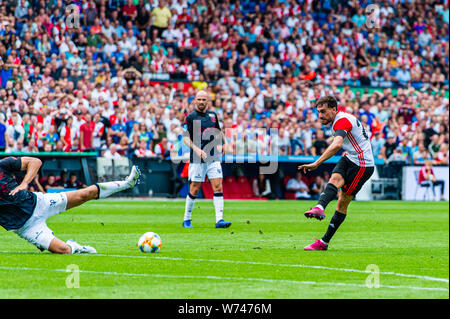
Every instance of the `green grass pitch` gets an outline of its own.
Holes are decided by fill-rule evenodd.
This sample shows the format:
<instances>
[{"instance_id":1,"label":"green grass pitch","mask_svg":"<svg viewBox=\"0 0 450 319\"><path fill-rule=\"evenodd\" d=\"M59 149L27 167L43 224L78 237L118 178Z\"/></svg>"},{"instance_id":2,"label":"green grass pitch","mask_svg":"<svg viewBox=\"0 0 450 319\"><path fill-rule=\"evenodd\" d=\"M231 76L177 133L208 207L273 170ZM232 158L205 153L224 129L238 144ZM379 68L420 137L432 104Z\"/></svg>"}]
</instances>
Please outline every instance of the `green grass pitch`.
<instances>
[{"instance_id":1,"label":"green grass pitch","mask_svg":"<svg viewBox=\"0 0 450 319\"><path fill-rule=\"evenodd\" d=\"M98 251L98 255L56 255L40 251L12 233L0 229L0 298L278 298L449 298L449 210L447 202L353 202L350 206L349 215L333 239L328 251L310 252L303 251L303 247L324 234L337 202L332 202L327 209L327 218L323 221L305 219L302 213L314 203L303 201L225 201L224 218L234 223L229 229L214 229L215 219L212 201L197 201L193 216L194 229L185 229L181 227L184 211L184 201L148 201L104 200L91 202L49 219L48 225L62 240L73 239L80 243L94 246ZM159 254L142 254L137 247L139 236L148 231L156 232L163 238L163 248ZM79 288L68 288L66 282L73 283L76 277L73 272L66 272L69 266L79 268ZM379 269L379 274L365 272L368 265L371 270ZM372 288L367 287L366 282L372 283Z\"/></svg>"}]
</instances>

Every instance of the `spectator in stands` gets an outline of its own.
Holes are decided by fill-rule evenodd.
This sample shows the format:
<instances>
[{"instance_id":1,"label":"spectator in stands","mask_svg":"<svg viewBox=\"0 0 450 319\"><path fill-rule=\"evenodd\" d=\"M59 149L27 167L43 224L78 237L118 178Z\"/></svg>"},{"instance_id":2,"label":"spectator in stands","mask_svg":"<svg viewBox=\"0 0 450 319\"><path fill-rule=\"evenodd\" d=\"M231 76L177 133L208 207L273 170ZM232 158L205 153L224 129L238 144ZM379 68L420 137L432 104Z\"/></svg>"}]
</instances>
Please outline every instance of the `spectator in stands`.
<instances>
[{"instance_id":1,"label":"spectator in stands","mask_svg":"<svg viewBox=\"0 0 450 319\"><path fill-rule=\"evenodd\" d=\"M296 194L296 198L299 199L311 199L311 195L309 193L309 188L306 184L302 179L303 175L299 170L296 174L296 177L291 178L286 185L286 190L291 192L295 192Z\"/></svg>"},{"instance_id":2,"label":"spectator in stands","mask_svg":"<svg viewBox=\"0 0 450 319\"><path fill-rule=\"evenodd\" d=\"M68 179L66 188L79 189L86 188L87 186L82 183L82 182L78 180L78 177L76 173L75 172L71 172L69 176L69 181Z\"/></svg>"},{"instance_id":3,"label":"spectator in stands","mask_svg":"<svg viewBox=\"0 0 450 319\"><path fill-rule=\"evenodd\" d=\"M115 145L117 146L117 151L120 155L124 156L128 156L129 152L130 152L129 141L127 137L126 136L122 136L122 137L119 144Z\"/></svg>"},{"instance_id":4,"label":"spectator in stands","mask_svg":"<svg viewBox=\"0 0 450 319\"><path fill-rule=\"evenodd\" d=\"M163 137L161 141L155 146L155 150L154 153L157 154L155 155L164 159L169 156L168 140L167 137Z\"/></svg>"},{"instance_id":5,"label":"spectator in stands","mask_svg":"<svg viewBox=\"0 0 450 319\"><path fill-rule=\"evenodd\" d=\"M408 164L412 165L413 163L413 151L412 147L409 146L410 140L410 138L406 137L404 137L400 142L400 143L397 148L401 148L400 149L402 153L405 158L405 163Z\"/></svg>"},{"instance_id":6,"label":"spectator in stands","mask_svg":"<svg viewBox=\"0 0 450 319\"><path fill-rule=\"evenodd\" d=\"M122 157L117 150L117 148L116 144L111 144L111 146L104 152L103 157L110 158L110 159L114 159L121 158Z\"/></svg>"},{"instance_id":7,"label":"spectator in stands","mask_svg":"<svg viewBox=\"0 0 450 319\"><path fill-rule=\"evenodd\" d=\"M51 150L53 150L56 144L56 143L59 139L59 135L56 130L56 126L51 124L48 132L45 136L46 144L51 146Z\"/></svg>"},{"instance_id":8,"label":"spectator in stands","mask_svg":"<svg viewBox=\"0 0 450 319\"><path fill-rule=\"evenodd\" d=\"M314 182L311 186L311 199L316 200L318 200L320 196L320 195L324 190L327 184L323 178L324 177L318 176L317 175Z\"/></svg>"},{"instance_id":9,"label":"spectator in stands","mask_svg":"<svg viewBox=\"0 0 450 319\"><path fill-rule=\"evenodd\" d=\"M426 160L432 160L432 158L425 147L423 143L421 143L420 145L419 143L418 149L413 155L413 161L415 165L422 165L424 164Z\"/></svg>"},{"instance_id":10,"label":"spectator in stands","mask_svg":"<svg viewBox=\"0 0 450 319\"><path fill-rule=\"evenodd\" d=\"M385 141L380 132L376 132L375 131L374 136L371 141L373 156L374 154L374 158L382 158L381 151L381 150L385 144L386 141Z\"/></svg>"},{"instance_id":11,"label":"spectator in stands","mask_svg":"<svg viewBox=\"0 0 450 319\"><path fill-rule=\"evenodd\" d=\"M440 186L440 188L441 194L439 199L444 200L445 183L444 180L437 180L432 166L432 161L426 159L425 163L420 170L419 174L418 183L422 185L425 183L430 184L433 188L433 194L435 186Z\"/></svg>"},{"instance_id":12,"label":"spectator in stands","mask_svg":"<svg viewBox=\"0 0 450 319\"><path fill-rule=\"evenodd\" d=\"M395 134L393 133L389 133L387 137L387 139L384 145L381 149L380 154L381 158L386 162L388 161L388 159L397 147L398 143L397 143Z\"/></svg>"},{"instance_id":13,"label":"spectator in stands","mask_svg":"<svg viewBox=\"0 0 450 319\"><path fill-rule=\"evenodd\" d=\"M8 136L8 140L12 141L15 145L19 140L23 141L25 132L24 129L21 124L21 120L17 110L13 109L11 113L11 122L6 131L6 133Z\"/></svg>"},{"instance_id":14,"label":"spectator in stands","mask_svg":"<svg viewBox=\"0 0 450 319\"><path fill-rule=\"evenodd\" d=\"M147 147L147 141L146 141L142 139L142 140L139 141L139 148L136 149L134 153L135 156L139 158L146 158L157 157L157 155ZM150 146L150 148L153 144L151 141Z\"/></svg>"},{"instance_id":15,"label":"spectator in stands","mask_svg":"<svg viewBox=\"0 0 450 319\"><path fill-rule=\"evenodd\" d=\"M313 143L311 150L311 155L316 156L321 155L326 148L328 147L328 143L326 142L324 137L324 133L322 130L318 130L316 133L316 138L314 142Z\"/></svg>"},{"instance_id":16,"label":"spectator in stands","mask_svg":"<svg viewBox=\"0 0 450 319\"><path fill-rule=\"evenodd\" d=\"M54 174L49 174L46 181L42 184L43 187L47 193L49 189L63 189L64 187L60 185L58 181L56 181L56 178Z\"/></svg>"},{"instance_id":17,"label":"spectator in stands","mask_svg":"<svg viewBox=\"0 0 450 319\"><path fill-rule=\"evenodd\" d=\"M118 116L120 117L117 117L117 122L111 126L110 133L110 134L113 138L113 142L116 144L120 143L121 138L125 136L126 136L126 127L123 123L123 119L122 116Z\"/></svg>"},{"instance_id":18,"label":"spectator in stands","mask_svg":"<svg viewBox=\"0 0 450 319\"><path fill-rule=\"evenodd\" d=\"M36 143L34 138L32 138L28 141L28 145L23 148L22 151L22 152L29 153L34 153L39 152L38 147L37 149Z\"/></svg>"},{"instance_id":19,"label":"spectator in stands","mask_svg":"<svg viewBox=\"0 0 450 319\"><path fill-rule=\"evenodd\" d=\"M95 127L96 125L94 121L92 121L92 117L89 113L85 115L85 121L80 127L80 150L83 152L88 152L93 151L94 135Z\"/></svg>"},{"instance_id":20,"label":"spectator in stands","mask_svg":"<svg viewBox=\"0 0 450 319\"><path fill-rule=\"evenodd\" d=\"M408 163L408 155L404 153L401 146L396 147L394 150L387 160L387 163L390 164L393 162L401 163L406 164Z\"/></svg>"},{"instance_id":21,"label":"spectator in stands","mask_svg":"<svg viewBox=\"0 0 450 319\"><path fill-rule=\"evenodd\" d=\"M252 187L253 192L255 197L273 199L275 198L275 195L272 193L269 179L263 174L259 174L257 178L253 180Z\"/></svg>"},{"instance_id":22,"label":"spectator in stands","mask_svg":"<svg viewBox=\"0 0 450 319\"><path fill-rule=\"evenodd\" d=\"M65 169L61 171L60 178L58 182L59 182L59 184L65 188L68 188L68 182L67 169Z\"/></svg>"},{"instance_id":23,"label":"spectator in stands","mask_svg":"<svg viewBox=\"0 0 450 319\"><path fill-rule=\"evenodd\" d=\"M441 145L440 139L438 134L433 134L435 135L431 136L431 141L428 147L429 154L434 158L437 153L439 152Z\"/></svg>"},{"instance_id":24,"label":"spectator in stands","mask_svg":"<svg viewBox=\"0 0 450 319\"><path fill-rule=\"evenodd\" d=\"M158 5L158 7L154 8L152 12L151 11L151 15L154 19L153 20L152 29L152 33L153 33L155 29L157 33L157 37L161 37L161 36L165 29L167 29L170 19L172 16L170 9L166 6L166 2L163 0L159 0Z\"/></svg>"}]
</instances>

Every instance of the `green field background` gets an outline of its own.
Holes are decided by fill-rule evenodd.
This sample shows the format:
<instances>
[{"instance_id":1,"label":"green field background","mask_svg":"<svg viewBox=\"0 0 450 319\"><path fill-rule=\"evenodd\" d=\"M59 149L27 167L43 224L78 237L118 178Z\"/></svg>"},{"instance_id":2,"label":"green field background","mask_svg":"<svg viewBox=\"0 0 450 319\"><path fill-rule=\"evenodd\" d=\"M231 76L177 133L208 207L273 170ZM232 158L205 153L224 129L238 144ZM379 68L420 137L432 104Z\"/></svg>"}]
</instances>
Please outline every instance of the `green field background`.
<instances>
[{"instance_id":1,"label":"green field background","mask_svg":"<svg viewBox=\"0 0 450 319\"><path fill-rule=\"evenodd\" d=\"M49 219L48 225L62 240L73 239L80 243L94 246L98 251L98 255L57 255L41 252L13 233L0 230L0 298L277 298L449 298L449 208L447 202L352 202L347 218L331 242L328 251L307 252L302 249L325 232L335 207L335 202L329 204L325 221L307 220L302 213L314 203L305 201L225 201L224 218L234 223L229 229L215 229L214 207L211 201L196 201L193 217L194 229L181 228L184 211L184 201L102 201L92 202ZM163 239L163 248L159 254L143 254L137 248L139 236L148 231L157 232ZM365 283L370 273L364 272L370 264L379 269L379 288L368 288ZM79 269L79 288L69 288L74 272L66 272L69 266Z\"/></svg>"}]
</instances>

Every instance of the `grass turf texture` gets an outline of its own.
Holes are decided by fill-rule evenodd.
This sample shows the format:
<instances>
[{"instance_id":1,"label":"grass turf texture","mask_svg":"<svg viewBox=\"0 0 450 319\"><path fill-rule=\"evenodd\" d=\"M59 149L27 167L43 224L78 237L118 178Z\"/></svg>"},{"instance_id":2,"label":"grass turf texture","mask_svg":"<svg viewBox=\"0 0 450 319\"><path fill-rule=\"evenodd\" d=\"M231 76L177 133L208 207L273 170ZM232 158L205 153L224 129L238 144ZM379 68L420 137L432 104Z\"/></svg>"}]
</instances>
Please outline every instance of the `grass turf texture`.
<instances>
[{"instance_id":1,"label":"grass turf texture","mask_svg":"<svg viewBox=\"0 0 450 319\"><path fill-rule=\"evenodd\" d=\"M449 298L449 212L448 203L394 202L352 202L349 215L333 239L328 251L305 252L302 248L324 234L337 202L332 202L326 211L328 217L323 221L306 219L302 213L313 204L305 201L225 201L224 219L234 222L230 229L215 229L214 211L212 201L197 201L193 215L193 229L181 228L184 210L184 201L95 201L48 219L48 226L63 240L72 239L95 247L100 255L57 255L41 252L13 233L0 230L0 298ZM137 247L138 238L147 231L157 232L162 238L163 246L160 254L142 254ZM73 264L80 268L80 289L66 288L66 267ZM379 280L380 288L368 288L364 285L369 274L363 272L370 263L377 265L380 271ZM436 277L448 279L442 281L388 274L384 272ZM425 287L439 288L442 290L420 290ZM361 272L345 271L341 269L353 269ZM328 268L311 268L311 266L323 266Z\"/></svg>"}]
</instances>

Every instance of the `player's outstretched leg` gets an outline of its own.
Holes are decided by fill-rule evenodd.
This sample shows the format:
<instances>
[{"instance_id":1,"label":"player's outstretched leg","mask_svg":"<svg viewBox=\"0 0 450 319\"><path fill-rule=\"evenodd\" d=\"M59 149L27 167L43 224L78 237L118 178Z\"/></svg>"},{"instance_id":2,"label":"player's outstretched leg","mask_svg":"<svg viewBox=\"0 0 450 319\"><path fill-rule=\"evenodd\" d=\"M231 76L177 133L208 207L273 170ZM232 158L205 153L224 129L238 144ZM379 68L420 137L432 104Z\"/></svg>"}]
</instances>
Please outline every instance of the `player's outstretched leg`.
<instances>
[{"instance_id":1,"label":"player's outstretched leg","mask_svg":"<svg viewBox=\"0 0 450 319\"><path fill-rule=\"evenodd\" d=\"M115 181L95 184L83 189L78 190L64 193L67 195L68 201L66 210L79 206L90 200L108 197L115 193L135 187L139 182L141 175L139 169L134 165L131 170L130 175L123 181Z\"/></svg>"},{"instance_id":2,"label":"player's outstretched leg","mask_svg":"<svg viewBox=\"0 0 450 319\"><path fill-rule=\"evenodd\" d=\"M323 220L326 217L324 212L328 204L334 199L335 199L339 188L341 188L344 184L344 179L340 173L333 173L328 184L325 189L321 194L319 198L318 204L314 207L310 208L309 210L304 213L305 217L310 218L315 218L319 220Z\"/></svg>"},{"instance_id":3,"label":"player's outstretched leg","mask_svg":"<svg viewBox=\"0 0 450 319\"><path fill-rule=\"evenodd\" d=\"M53 253L60 254L65 254L88 253L97 253L96 249L90 246L86 245L81 245L76 242L72 240L67 240L66 243L55 237L51 242L48 248L49 251Z\"/></svg>"},{"instance_id":4,"label":"player's outstretched leg","mask_svg":"<svg viewBox=\"0 0 450 319\"><path fill-rule=\"evenodd\" d=\"M330 221L327 231L321 239L315 239L315 242L305 247L304 250L310 251L321 250L328 250L328 245L331 239L339 227L344 221L346 217L348 205L349 205L354 196L349 195L342 191L339 192L339 197L335 213Z\"/></svg>"},{"instance_id":5,"label":"player's outstretched leg","mask_svg":"<svg viewBox=\"0 0 450 319\"><path fill-rule=\"evenodd\" d=\"M135 187L139 182L141 175L139 169L135 166L133 166L130 174L125 181L118 181L94 184L84 189L64 193L67 197L67 203L66 210L79 206L90 200L107 197L117 192ZM73 240L69 240L65 243L57 238L55 237L50 243L48 250L54 253L66 254L85 253L96 253L96 249L90 246L79 244Z\"/></svg>"}]
</instances>

